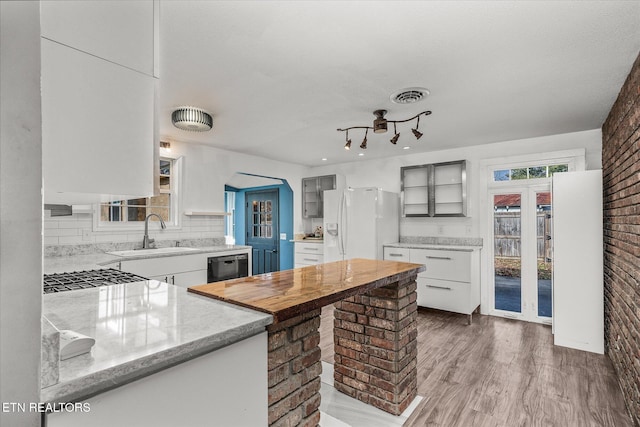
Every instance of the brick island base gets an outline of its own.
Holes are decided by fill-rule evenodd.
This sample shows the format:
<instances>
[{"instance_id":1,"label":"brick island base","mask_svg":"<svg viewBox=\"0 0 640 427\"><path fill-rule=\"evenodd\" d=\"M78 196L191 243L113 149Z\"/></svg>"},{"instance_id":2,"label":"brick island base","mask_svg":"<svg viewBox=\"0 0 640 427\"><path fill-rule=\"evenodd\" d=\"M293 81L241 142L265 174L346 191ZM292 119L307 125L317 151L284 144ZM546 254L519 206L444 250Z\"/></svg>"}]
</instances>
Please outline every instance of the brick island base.
<instances>
[{"instance_id":1,"label":"brick island base","mask_svg":"<svg viewBox=\"0 0 640 427\"><path fill-rule=\"evenodd\" d=\"M335 388L345 394L395 415L400 415L417 395L416 273L400 275L399 281L335 302L334 336L335 360L334 372ZM316 309L272 325L268 326L268 382L269 426L315 426L319 423L321 356L319 345L320 309Z\"/></svg>"}]
</instances>

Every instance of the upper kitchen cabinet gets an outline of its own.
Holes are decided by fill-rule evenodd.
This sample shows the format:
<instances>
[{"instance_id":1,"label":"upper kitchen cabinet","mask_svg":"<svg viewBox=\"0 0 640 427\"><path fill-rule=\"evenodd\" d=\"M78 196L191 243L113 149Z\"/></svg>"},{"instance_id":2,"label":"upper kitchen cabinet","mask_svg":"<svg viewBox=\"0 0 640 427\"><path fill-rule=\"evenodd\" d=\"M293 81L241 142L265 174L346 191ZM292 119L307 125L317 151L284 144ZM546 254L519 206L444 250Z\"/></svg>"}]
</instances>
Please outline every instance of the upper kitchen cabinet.
<instances>
[{"instance_id":1,"label":"upper kitchen cabinet","mask_svg":"<svg viewBox=\"0 0 640 427\"><path fill-rule=\"evenodd\" d=\"M158 77L158 35L159 1L73 1L41 1L41 33L42 37L72 48L140 72Z\"/></svg>"},{"instance_id":2,"label":"upper kitchen cabinet","mask_svg":"<svg viewBox=\"0 0 640 427\"><path fill-rule=\"evenodd\" d=\"M405 167L401 168L402 215L406 217L465 217L467 212L466 193L466 160Z\"/></svg>"},{"instance_id":3,"label":"upper kitchen cabinet","mask_svg":"<svg viewBox=\"0 0 640 427\"><path fill-rule=\"evenodd\" d=\"M336 175L326 175L328 176L323 176L304 178L302 180L302 196L303 218L317 218L323 216L323 191L336 189Z\"/></svg>"},{"instance_id":4,"label":"upper kitchen cabinet","mask_svg":"<svg viewBox=\"0 0 640 427\"><path fill-rule=\"evenodd\" d=\"M94 2L75 2L42 2L43 37L41 41L43 162L44 199L46 203L81 204L117 199L151 196L156 192L158 152L156 98L158 79L153 76L154 42L154 21L157 17L156 9L139 4L152 2L112 2L118 5L111 9L100 1L98 10L107 9L103 21L109 21L110 31L104 32L114 36L113 45L126 50L136 51L126 46L145 46L146 57L151 58L146 73L136 69L141 63L119 64L127 60L103 58L106 54L91 53L69 45L73 40L61 42L52 38L64 39L65 25L52 24L58 14L64 15L77 7L74 23L93 8ZM130 30L124 31L135 39L124 43L119 34L121 28L132 28L131 17L122 7L132 4L132 14L153 37L133 37ZM86 42L108 51L109 44L95 41L106 39L100 35ZM95 33L100 33L105 24L95 22ZM79 33L91 32L83 21ZM65 16L67 27L76 27ZM141 16L140 9L146 10L148 16Z\"/></svg>"},{"instance_id":5,"label":"upper kitchen cabinet","mask_svg":"<svg viewBox=\"0 0 640 427\"><path fill-rule=\"evenodd\" d=\"M433 164L433 176L434 216L466 216L467 211L466 206L466 161L456 161L450 162Z\"/></svg>"}]
</instances>

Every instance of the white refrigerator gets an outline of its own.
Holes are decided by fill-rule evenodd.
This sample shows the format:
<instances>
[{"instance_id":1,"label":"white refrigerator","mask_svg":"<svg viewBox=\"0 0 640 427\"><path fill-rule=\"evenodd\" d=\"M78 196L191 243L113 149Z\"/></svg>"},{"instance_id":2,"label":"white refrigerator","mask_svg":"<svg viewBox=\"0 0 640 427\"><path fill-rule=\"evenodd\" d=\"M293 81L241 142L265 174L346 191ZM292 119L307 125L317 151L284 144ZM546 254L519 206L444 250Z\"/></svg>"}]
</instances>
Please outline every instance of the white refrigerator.
<instances>
[{"instance_id":1,"label":"white refrigerator","mask_svg":"<svg viewBox=\"0 0 640 427\"><path fill-rule=\"evenodd\" d=\"M352 188L344 190L330 190L324 192L324 262L329 262L354 258L383 259L383 245L399 242L399 217L400 203L398 194L381 190L377 188Z\"/></svg>"},{"instance_id":2,"label":"white refrigerator","mask_svg":"<svg viewBox=\"0 0 640 427\"><path fill-rule=\"evenodd\" d=\"M552 329L555 345L604 354L603 229L602 170L590 170L588 171L557 173L553 175L552 191L553 215L553 306Z\"/></svg>"}]
</instances>

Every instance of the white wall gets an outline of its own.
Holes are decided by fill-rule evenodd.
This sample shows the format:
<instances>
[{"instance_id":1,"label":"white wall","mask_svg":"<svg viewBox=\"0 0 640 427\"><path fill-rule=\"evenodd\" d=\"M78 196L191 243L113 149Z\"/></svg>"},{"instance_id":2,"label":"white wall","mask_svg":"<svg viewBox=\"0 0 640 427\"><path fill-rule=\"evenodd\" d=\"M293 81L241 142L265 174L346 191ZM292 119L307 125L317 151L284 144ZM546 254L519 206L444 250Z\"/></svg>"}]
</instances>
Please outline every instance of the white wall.
<instances>
[{"instance_id":1,"label":"white wall","mask_svg":"<svg viewBox=\"0 0 640 427\"><path fill-rule=\"evenodd\" d=\"M183 198L185 210L200 211L224 211L224 186L236 172L243 172L277 178L286 179L294 192L294 230L301 229L301 177L311 176L307 167L219 149L203 145L177 142L171 142L172 155L184 156L184 193Z\"/></svg>"},{"instance_id":2,"label":"white wall","mask_svg":"<svg viewBox=\"0 0 640 427\"><path fill-rule=\"evenodd\" d=\"M400 225L400 236L435 236L440 235L452 237L484 237L486 229L481 218L482 194L486 194L486 187L480 178L481 173L481 163L489 159L504 159L508 157L528 156L579 148L586 150L586 169L601 169L601 129L587 131L496 143L489 143L484 145L425 153L412 153L384 159L364 160L336 165L318 167L310 169L310 175L320 175L337 173L345 175L347 187L380 187L387 191L400 192L400 168L404 166L459 160L467 160L468 197L468 218L402 218ZM428 139L422 143L428 144Z\"/></svg>"},{"instance_id":3,"label":"white wall","mask_svg":"<svg viewBox=\"0 0 640 427\"><path fill-rule=\"evenodd\" d=\"M39 402L40 388L40 359L42 288L42 183L41 164L42 154L40 88L40 37L39 2L25 1L8 2L2 1L0 8L0 201L0 402ZM40 426L40 413L0 412L0 424L4 427Z\"/></svg>"}]
</instances>

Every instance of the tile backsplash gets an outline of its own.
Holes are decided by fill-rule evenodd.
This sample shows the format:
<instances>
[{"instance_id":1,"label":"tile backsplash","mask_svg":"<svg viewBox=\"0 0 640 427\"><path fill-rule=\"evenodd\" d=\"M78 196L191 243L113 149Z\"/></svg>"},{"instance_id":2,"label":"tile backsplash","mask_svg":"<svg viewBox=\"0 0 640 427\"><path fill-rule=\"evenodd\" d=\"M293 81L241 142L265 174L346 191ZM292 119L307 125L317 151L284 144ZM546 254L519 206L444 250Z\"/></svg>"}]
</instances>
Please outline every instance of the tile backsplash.
<instances>
[{"instance_id":1,"label":"tile backsplash","mask_svg":"<svg viewBox=\"0 0 640 427\"><path fill-rule=\"evenodd\" d=\"M45 211L43 240L45 246L60 245L85 245L107 243L141 243L144 233L143 229L118 231L114 230L105 230L93 231L93 213L75 213L71 216L51 217L49 211ZM183 216L181 227L177 229L169 229L161 230L157 222L151 222L149 226L149 235L158 242L169 240L176 241L206 239L224 239L224 216Z\"/></svg>"}]
</instances>

